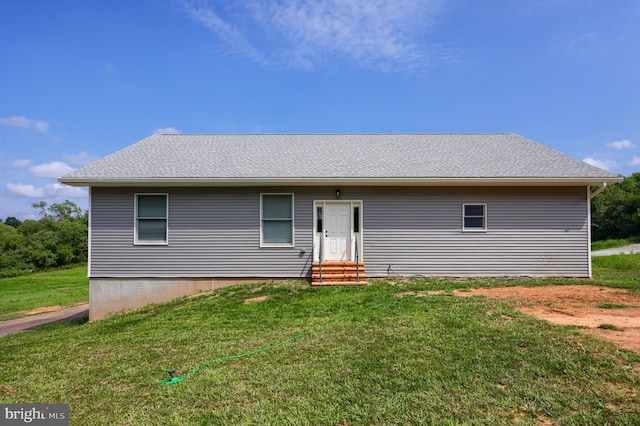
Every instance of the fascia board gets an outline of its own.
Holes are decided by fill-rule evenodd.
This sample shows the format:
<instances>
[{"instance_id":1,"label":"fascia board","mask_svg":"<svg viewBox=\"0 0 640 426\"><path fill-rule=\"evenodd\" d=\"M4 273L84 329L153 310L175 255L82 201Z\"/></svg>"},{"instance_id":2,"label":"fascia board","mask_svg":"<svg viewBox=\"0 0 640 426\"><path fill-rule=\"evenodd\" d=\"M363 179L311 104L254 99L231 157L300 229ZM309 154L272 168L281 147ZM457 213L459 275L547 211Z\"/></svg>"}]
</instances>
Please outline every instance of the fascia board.
<instances>
[{"instance_id":1,"label":"fascia board","mask_svg":"<svg viewBox=\"0 0 640 426\"><path fill-rule=\"evenodd\" d=\"M505 178L448 178L441 178L125 178L63 178L57 179L62 183L72 186L99 187L135 187L144 186L153 187L170 186L174 187L203 186L226 187L267 186L331 186L338 185L361 186L586 186L597 186L605 182L609 184L622 182L623 177L583 178L541 178L537 177Z\"/></svg>"}]
</instances>

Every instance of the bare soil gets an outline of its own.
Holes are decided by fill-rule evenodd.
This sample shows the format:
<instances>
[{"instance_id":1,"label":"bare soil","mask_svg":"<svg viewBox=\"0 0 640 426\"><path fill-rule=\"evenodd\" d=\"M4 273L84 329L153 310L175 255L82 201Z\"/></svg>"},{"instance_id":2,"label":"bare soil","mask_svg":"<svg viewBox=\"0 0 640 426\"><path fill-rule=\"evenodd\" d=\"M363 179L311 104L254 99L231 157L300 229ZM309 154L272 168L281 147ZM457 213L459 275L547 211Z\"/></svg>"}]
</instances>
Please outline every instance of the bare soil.
<instances>
[{"instance_id":1,"label":"bare soil","mask_svg":"<svg viewBox=\"0 0 640 426\"><path fill-rule=\"evenodd\" d=\"M575 285L571 286L515 287L462 290L457 290L453 293L458 296L468 296L481 295L492 298L506 299L514 301L522 312L556 324L580 326L582 331L600 338L617 343L625 349L640 351L640 295L626 290L594 286ZM618 329L601 328L602 324L611 325Z\"/></svg>"},{"instance_id":2,"label":"bare soil","mask_svg":"<svg viewBox=\"0 0 640 426\"><path fill-rule=\"evenodd\" d=\"M59 305L58 305L53 306L41 307L35 309L23 311L19 312L26 315L35 315L44 313L61 311L61 310L65 308Z\"/></svg>"},{"instance_id":3,"label":"bare soil","mask_svg":"<svg viewBox=\"0 0 640 426\"><path fill-rule=\"evenodd\" d=\"M268 297L266 296L258 296L260 297L249 298L244 300L244 304L247 304L257 302L261 302L267 300Z\"/></svg>"}]
</instances>

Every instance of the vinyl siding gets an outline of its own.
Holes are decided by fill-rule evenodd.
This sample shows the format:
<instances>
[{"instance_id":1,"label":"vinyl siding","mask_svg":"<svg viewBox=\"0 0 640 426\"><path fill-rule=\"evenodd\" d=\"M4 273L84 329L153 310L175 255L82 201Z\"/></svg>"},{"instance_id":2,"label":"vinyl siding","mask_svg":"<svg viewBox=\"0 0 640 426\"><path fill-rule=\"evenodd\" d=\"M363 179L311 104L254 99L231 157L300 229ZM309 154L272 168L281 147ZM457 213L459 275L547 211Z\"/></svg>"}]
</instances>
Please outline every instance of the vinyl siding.
<instances>
[{"instance_id":1,"label":"vinyl siding","mask_svg":"<svg viewBox=\"0 0 640 426\"><path fill-rule=\"evenodd\" d=\"M306 277L305 258L300 256L299 247L304 247L304 240L311 241L311 235L300 230L311 227L311 220L299 214L303 209L296 198L295 219L296 230L294 238L297 246L293 248L260 248L259 190L245 188L236 189L200 188L191 189L175 188L143 188L129 189L93 188L92 213L92 277ZM169 194L169 228L167 245L134 245L133 224L134 193L164 192ZM276 192L269 188L263 192Z\"/></svg>"},{"instance_id":2,"label":"vinyl siding","mask_svg":"<svg viewBox=\"0 0 640 426\"><path fill-rule=\"evenodd\" d=\"M366 200L364 210L364 256L368 276L383 276L388 274L411 275L499 276L512 275L588 276L589 253L586 188L439 188L426 190L380 191ZM487 232L462 232L462 214L461 207L463 203L487 204Z\"/></svg>"},{"instance_id":3,"label":"vinyl siding","mask_svg":"<svg viewBox=\"0 0 640 426\"><path fill-rule=\"evenodd\" d=\"M508 275L589 276L588 204L585 187L443 188L432 187L388 188L353 187L341 188L341 200L362 200L363 257L368 277L381 277L389 275L499 276ZM336 188L308 187L263 188L96 188L91 190L91 277L236 277L293 278L310 276L313 233L313 200L334 200ZM169 193L169 243L163 246L133 245L134 193ZM294 193L294 248L260 247L260 193ZM481 203L487 205L487 232L462 232L462 203Z\"/></svg>"}]
</instances>

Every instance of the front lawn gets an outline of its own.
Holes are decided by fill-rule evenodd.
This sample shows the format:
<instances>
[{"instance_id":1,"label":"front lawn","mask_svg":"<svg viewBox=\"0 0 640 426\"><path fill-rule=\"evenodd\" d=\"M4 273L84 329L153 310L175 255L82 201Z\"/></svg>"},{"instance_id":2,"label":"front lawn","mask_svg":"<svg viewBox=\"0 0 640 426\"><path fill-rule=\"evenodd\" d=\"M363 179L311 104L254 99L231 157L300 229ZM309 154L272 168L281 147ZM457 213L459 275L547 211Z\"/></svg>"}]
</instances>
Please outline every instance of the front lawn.
<instances>
[{"instance_id":1,"label":"front lawn","mask_svg":"<svg viewBox=\"0 0 640 426\"><path fill-rule=\"evenodd\" d=\"M620 255L592 257L593 277L593 284L601 285L618 288L625 288L636 292L640 292L640 254L622 254Z\"/></svg>"},{"instance_id":2,"label":"front lawn","mask_svg":"<svg viewBox=\"0 0 640 426\"><path fill-rule=\"evenodd\" d=\"M35 331L4 337L0 348L4 376L0 382L1 402L69 402L72 425L152 424L196 425L215 424L584 424L640 424L640 353L620 350L616 345L583 335L573 328L553 325L518 312L512 304L478 297L455 297L449 294L395 297L399 292L500 285L500 281L460 281L441 279L380 280L365 288L312 288L302 283L269 283L228 288L195 297L188 297L93 323L51 325ZM157 382L168 377L166 369L174 369L186 380L169 386ZM246 354L262 348L268 348L243 357L211 361L229 355ZM266 301L245 303L246 299L267 296Z\"/></svg>"},{"instance_id":3,"label":"front lawn","mask_svg":"<svg viewBox=\"0 0 640 426\"><path fill-rule=\"evenodd\" d=\"M87 277L87 267L85 265L80 267L35 273L17 277L0 279L0 294L2 298L0 305L0 321L24 316L20 311L44 307L58 306L70 306L80 303L88 303L89 297L89 281Z\"/></svg>"}]
</instances>

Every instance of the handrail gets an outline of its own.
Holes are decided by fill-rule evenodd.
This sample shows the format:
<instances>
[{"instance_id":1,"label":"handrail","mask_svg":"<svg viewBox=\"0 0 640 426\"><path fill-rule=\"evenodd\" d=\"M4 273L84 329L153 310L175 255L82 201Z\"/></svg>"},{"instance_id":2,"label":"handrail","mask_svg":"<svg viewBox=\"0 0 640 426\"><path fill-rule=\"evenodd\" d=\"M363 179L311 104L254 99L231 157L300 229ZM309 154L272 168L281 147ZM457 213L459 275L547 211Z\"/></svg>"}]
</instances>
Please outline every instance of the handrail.
<instances>
[{"instance_id":1,"label":"handrail","mask_svg":"<svg viewBox=\"0 0 640 426\"><path fill-rule=\"evenodd\" d=\"M359 256L358 237L359 233L354 233L355 237L355 253L356 273L356 282L359 283Z\"/></svg>"},{"instance_id":2,"label":"handrail","mask_svg":"<svg viewBox=\"0 0 640 426\"><path fill-rule=\"evenodd\" d=\"M325 236L321 235L319 241L319 283L321 284L323 283L322 268L323 253L324 245L324 237Z\"/></svg>"}]
</instances>

